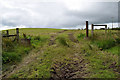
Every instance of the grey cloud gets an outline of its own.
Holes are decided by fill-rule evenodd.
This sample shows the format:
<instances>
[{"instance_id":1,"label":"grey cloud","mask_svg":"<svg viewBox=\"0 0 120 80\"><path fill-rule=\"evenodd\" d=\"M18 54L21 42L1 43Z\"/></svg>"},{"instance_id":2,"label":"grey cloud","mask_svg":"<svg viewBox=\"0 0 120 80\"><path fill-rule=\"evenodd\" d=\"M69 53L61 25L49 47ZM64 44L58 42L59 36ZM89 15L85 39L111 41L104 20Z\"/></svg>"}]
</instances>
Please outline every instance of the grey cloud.
<instances>
[{"instance_id":1,"label":"grey cloud","mask_svg":"<svg viewBox=\"0 0 120 80\"><path fill-rule=\"evenodd\" d=\"M39 2L31 1L31 0L28 2L21 0L23 1L18 1L13 2L14 0L7 4L10 4L8 5L2 4L0 8L0 9L2 12L2 25L9 26L13 26L13 27L21 25L23 25L27 27L36 27L45 28L43 27L50 28L66 28L77 27L78 25L82 26L84 25L86 20L87 20L91 23L89 24L95 23L93 24L111 23L111 17L114 17L113 21L116 22L118 21L118 6L117 2L106 2L90 4L89 6L83 6L83 8L86 8L82 11L78 10L72 10L68 9L65 5L59 2ZM7 1L9 2L11 1Z\"/></svg>"},{"instance_id":2,"label":"grey cloud","mask_svg":"<svg viewBox=\"0 0 120 80\"><path fill-rule=\"evenodd\" d=\"M116 2L103 2L105 3L102 2L100 3L96 3L93 5L89 7L91 8L87 8L89 9L81 12L82 11L68 11L66 14L66 15L71 16L77 17L75 18L77 19L78 18L82 20L83 21L87 20L91 22L90 23L98 24L103 23L108 23L112 22L112 17L114 17L113 20L114 22L118 22L118 3Z\"/></svg>"}]
</instances>

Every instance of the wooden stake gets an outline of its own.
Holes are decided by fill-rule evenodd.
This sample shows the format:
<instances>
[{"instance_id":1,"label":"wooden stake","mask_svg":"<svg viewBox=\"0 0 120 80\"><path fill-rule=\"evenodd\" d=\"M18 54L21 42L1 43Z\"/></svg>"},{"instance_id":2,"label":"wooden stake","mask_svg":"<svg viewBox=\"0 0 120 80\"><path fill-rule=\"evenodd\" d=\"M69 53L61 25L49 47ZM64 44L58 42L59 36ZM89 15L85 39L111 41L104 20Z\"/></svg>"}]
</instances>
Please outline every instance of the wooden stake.
<instances>
[{"instance_id":1,"label":"wooden stake","mask_svg":"<svg viewBox=\"0 0 120 80\"><path fill-rule=\"evenodd\" d=\"M19 28L16 28L16 36L17 34L16 38L18 42L19 40Z\"/></svg>"},{"instance_id":2,"label":"wooden stake","mask_svg":"<svg viewBox=\"0 0 120 80\"><path fill-rule=\"evenodd\" d=\"M93 23L91 26L91 34L93 38L94 32L93 33L94 28Z\"/></svg>"},{"instance_id":3,"label":"wooden stake","mask_svg":"<svg viewBox=\"0 0 120 80\"><path fill-rule=\"evenodd\" d=\"M86 21L86 37L88 37L88 21Z\"/></svg>"},{"instance_id":4,"label":"wooden stake","mask_svg":"<svg viewBox=\"0 0 120 80\"><path fill-rule=\"evenodd\" d=\"M9 32L10 31L6 30L7 36L9 36Z\"/></svg>"},{"instance_id":5,"label":"wooden stake","mask_svg":"<svg viewBox=\"0 0 120 80\"><path fill-rule=\"evenodd\" d=\"M105 34L107 34L107 24L105 27Z\"/></svg>"}]
</instances>

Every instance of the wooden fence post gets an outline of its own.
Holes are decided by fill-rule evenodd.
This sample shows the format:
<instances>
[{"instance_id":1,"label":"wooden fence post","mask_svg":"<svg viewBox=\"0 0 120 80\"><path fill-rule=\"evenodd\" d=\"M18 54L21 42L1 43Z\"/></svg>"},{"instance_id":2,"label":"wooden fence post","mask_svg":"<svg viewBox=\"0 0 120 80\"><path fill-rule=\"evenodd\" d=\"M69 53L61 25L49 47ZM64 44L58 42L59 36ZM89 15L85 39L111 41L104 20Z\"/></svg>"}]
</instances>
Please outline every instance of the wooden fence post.
<instances>
[{"instance_id":1,"label":"wooden fence post","mask_svg":"<svg viewBox=\"0 0 120 80\"><path fill-rule=\"evenodd\" d=\"M86 21L86 36L88 39L88 21Z\"/></svg>"},{"instance_id":2,"label":"wooden fence post","mask_svg":"<svg viewBox=\"0 0 120 80\"><path fill-rule=\"evenodd\" d=\"M105 27L105 35L107 32L107 24Z\"/></svg>"},{"instance_id":3,"label":"wooden fence post","mask_svg":"<svg viewBox=\"0 0 120 80\"><path fill-rule=\"evenodd\" d=\"M6 30L7 36L9 36L9 32L10 31Z\"/></svg>"},{"instance_id":4,"label":"wooden fence post","mask_svg":"<svg viewBox=\"0 0 120 80\"><path fill-rule=\"evenodd\" d=\"M94 32L93 33L94 28L93 23L91 26L91 34L93 38Z\"/></svg>"},{"instance_id":5,"label":"wooden fence post","mask_svg":"<svg viewBox=\"0 0 120 80\"><path fill-rule=\"evenodd\" d=\"M16 28L16 38L18 42L19 40L19 28Z\"/></svg>"},{"instance_id":6,"label":"wooden fence post","mask_svg":"<svg viewBox=\"0 0 120 80\"><path fill-rule=\"evenodd\" d=\"M110 28L108 26L108 33L110 33Z\"/></svg>"}]
</instances>

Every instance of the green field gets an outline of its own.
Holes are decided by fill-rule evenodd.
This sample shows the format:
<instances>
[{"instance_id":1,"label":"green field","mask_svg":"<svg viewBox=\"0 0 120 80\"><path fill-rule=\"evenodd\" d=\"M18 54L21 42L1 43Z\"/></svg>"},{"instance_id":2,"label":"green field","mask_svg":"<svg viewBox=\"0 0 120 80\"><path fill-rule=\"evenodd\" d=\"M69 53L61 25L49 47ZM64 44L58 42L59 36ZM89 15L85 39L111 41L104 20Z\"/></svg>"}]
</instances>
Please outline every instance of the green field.
<instances>
[{"instance_id":1,"label":"green field","mask_svg":"<svg viewBox=\"0 0 120 80\"><path fill-rule=\"evenodd\" d=\"M3 73L2 77L5 78L47 78L51 79L51 78L55 79L59 78L60 79L65 79L65 78L69 79L78 78L115 78L119 77L120 71L120 65L118 60L120 51L119 52L120 46L120 31L116 30L109 30L106 35L104 30L96 30L94 31L94 35L92 38L91 33L90 29L89 31L89 38L86 38L86 31L84 30L69 30L59 29L39 28L23 28L21 29L20 30L20 39L24 38L22 33L26 34L27 38L31 38L31 45L27 46L23 44L20 43L22 42L13 41L15 37L9 38L2 38L2 44L3 48L2 52L3 66ZM14 29L10 30L10 34L14 34L16 33ZM4 34L7 32L3 31L1 32Z\"/></svg>"}]
</instances>

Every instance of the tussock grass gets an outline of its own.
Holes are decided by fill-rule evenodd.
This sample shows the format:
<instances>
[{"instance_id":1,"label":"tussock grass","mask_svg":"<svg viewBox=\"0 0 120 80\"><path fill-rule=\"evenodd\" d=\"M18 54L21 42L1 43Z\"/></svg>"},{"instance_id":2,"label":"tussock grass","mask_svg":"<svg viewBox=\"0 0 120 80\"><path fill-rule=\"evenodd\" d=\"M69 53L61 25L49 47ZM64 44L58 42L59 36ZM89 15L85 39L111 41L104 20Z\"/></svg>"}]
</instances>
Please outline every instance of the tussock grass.
<instances>
[{"instance_id":1,"label":"tussock grass","mask_svg":"<svg viewBox=\"0 0 120 80\"><path fill-rule=\"evenodd\" d=\"M63 37L59 37L57 38L59 42L59 43L65 46L68 46L68 44L65 38Z\"/></svg>"}]
</instances>

